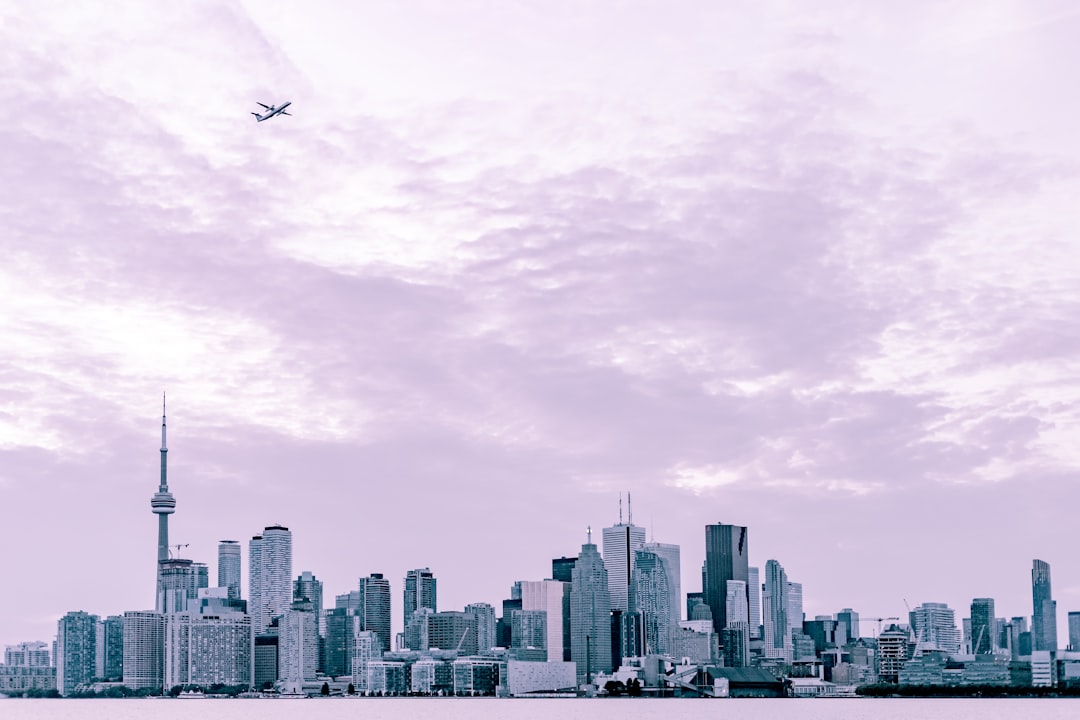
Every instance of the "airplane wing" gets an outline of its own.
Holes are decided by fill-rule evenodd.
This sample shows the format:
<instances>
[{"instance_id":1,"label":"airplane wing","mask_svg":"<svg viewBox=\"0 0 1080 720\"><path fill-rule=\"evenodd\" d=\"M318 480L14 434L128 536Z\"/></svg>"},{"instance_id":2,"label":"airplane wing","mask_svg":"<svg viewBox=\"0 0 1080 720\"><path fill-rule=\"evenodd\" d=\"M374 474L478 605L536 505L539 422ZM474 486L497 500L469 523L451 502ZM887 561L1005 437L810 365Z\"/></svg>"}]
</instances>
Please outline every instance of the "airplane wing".
<instances>
[{"instance_id":1,"label":"airplane wing","mask_svg":"<svg viewBox=\"0 0 1080 720\"><path fill-rule=\"evenodd\" d=\"M291 117L291 113L288 112L284 110L279 114L290 115Z\"/></svg>"},{"instance_id":2,"label":"airplane wing","mask_svg":"<svg viewBox=\"0 0 1080 720\"><path fill-rule=\"evenodd\" d=\"M267 105L257 101L257 105L258 104L265 109L270 109L270 106Z\"/></svg>"}]
</instances>

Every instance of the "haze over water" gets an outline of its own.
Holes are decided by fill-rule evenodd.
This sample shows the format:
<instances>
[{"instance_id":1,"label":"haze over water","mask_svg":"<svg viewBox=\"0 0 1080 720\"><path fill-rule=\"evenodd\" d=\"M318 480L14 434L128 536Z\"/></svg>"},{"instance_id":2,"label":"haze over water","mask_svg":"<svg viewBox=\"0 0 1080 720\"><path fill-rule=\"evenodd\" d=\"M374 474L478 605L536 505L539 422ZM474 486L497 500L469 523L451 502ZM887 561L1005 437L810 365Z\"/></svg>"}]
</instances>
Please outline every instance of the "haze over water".
<instances>
[{"instance_id":1,"label":"haze over water","mask_svg":"<svg viewBox=\"0 0 1080 720\"><path fill-rule=\"evenodd\" d=\"M550 720L557 717L561 720L667 720L1012 720L1023 717L1041 720L1073 720L1080 711L1080 701L1069 699L729 699L720 700L690 699L635 700L627 699L545 699L367 698L363 699L261 700L0 700L0 712L5 720L143 720L152 712L154 720L296 720L297 716L309 720L410 720L414 718L438 718L442 720Z\"/></svg>"}]
</instances>

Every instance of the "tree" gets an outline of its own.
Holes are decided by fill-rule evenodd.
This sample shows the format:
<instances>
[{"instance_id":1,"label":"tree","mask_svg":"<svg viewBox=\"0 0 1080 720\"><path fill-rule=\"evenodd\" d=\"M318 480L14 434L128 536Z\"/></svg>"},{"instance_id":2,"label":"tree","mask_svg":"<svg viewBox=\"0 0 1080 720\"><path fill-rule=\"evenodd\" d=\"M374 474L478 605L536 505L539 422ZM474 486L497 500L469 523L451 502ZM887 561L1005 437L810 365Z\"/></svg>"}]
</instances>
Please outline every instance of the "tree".
<instances>
[{"instance_id":1,"label":"tree","mask_svg":"<svg viewBox=\"0 0 1080 720\"><path fill-rule=\"evenodd\" d=\"M630 680L627 686L627 694L633 697L637 697L641 696L642 692L640 681L635 678Z\"/></svg>"},{"instance_id":2,"label":"tree","mask_svg":"<svg viewBox=\"0 0 1080 720\"><path fill-rule=\"evenodd\" d=\"M348 695L355 695L355 688L353 684L349 683L347 687L347 691L346 691Z\"/></svg>"},{"instance_id":3,"label":"tree","mask_svg":"<svg viewBox=\"0 0 1080 720\"><path fill-rule=\"evenodd\" d=\"M605 683L604 688L610 696L615 697L619 696L626 691L626 687L622 681L614 680L610 680Z\"/></svg>"},{"instance_id":4,"label":"tree","mask_svg":"<svg viewBox=\"0 0 1080 720\"><path fill-rule=\"evenodd\" d=\"M330 690L328 683L324 682L320 692L322 696L329 696Z\"/></svg>"}]
</instances>

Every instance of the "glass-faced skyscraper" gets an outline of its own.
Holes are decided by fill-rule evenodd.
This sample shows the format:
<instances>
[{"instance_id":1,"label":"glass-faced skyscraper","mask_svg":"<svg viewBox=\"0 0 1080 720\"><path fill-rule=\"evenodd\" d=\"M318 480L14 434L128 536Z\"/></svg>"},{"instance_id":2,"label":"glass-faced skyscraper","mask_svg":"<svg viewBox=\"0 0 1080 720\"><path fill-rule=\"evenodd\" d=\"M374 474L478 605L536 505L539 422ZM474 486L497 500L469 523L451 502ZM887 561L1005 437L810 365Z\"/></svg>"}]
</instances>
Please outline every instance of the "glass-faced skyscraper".
<instances>
[{"instance_id":1,"label":"glass-faced skyscraper","mask_svg":"<svg viewBox=\"0 0 1080 720\"><path fill-rule=\"evenodd\" d=\"M993 598L974 598L971 604L971 642L972 654L991 654L995 646L995 606Z\"/></svg>"},{"instance_id":2,"label":"glass-faced skyscraper","mask_svg":"<svg viewBox=\"0 0 1080 720\"><path fill-rule=\"evenodd\" d=\"M763 600L764 654L766 658L775 658L789 663L792 659L792 641L788 617L788 583L786 573L781 565L775 560L770 559L766 564Z\"/></svg>"},{"instance_id":3,"label":"glass-faced skyscraper","mask_svg":"<svg viewBox=\"0 0 1080 720\"><path fill-rule=\"evenodd\" d=\"M380 646L377 650L387 653L391 648L391 594L389 581L380 573L373 573L366 577L360 577L359 582L359 605L363 618L363 630L374 632L379 640Z\"/></svg>"},{"instance_id":4,"label":"glass-faced skyscraper","mask_svg":"<svg viewBox=\"0 0 1080 720\"><path fill-rule=\"evenodd\" d=\"M241 572L241 548L239 542L234 540L221 540L218 547L218 587L224 587L228 589L228 599L233 600L240 600Z\"/></svg>"},{"instance_id":5,"label":"glass-faced skyscraper","mask_svg":"<svg viewBox=\"0 0 1080 720\"><path fill-rule=\"evenodd\" d=\"M1032 645L1034 651L1057 652L1056 602L1052 599L1050 565L1043 561L1037 559L1033 561L1032 578L1033 607L1032 626Z\"/></svg>"},{"instance_id":6,"label":"glass-faced skyscraper","mask_svg":"<svg viewBox=\"0 0 1080 720\"><path fill-rule=\"evenodd\" d=\"M721 633L727 623L726 604L727 582L732 579L747 583L749 579L748 550L748 532L746 527L732 525L716 524L706 526L706 554L704 578L705 582L705 600L712 613L715 633Z\"/></svg>"},{"instance_id":7,"label":"glass-faced skyscraper","mask_svg":"<svg viewBox=\"0 0 1080 720\"><path fill-rule=\"evenodd\" d=\"M612 609L626 611L629 607L629 589L632 583L635 557L634 553L646 543L646 528L633 525L631 521L624 524L621 519L618 524L603 529L603 561L607 572Z\"/></svg>"},{"instance_id":8,"label":"glass-faced skyscraper","mask_svg":"<svg viewBox=\"0 0 1080 720\"><path fill-rule=\"evenodd\" d=\"M584 544L573 571L570 597L571 607L571 658L576 664L579 685L598 672L610 673L612 669L611 646L611 603L607 572L596 545L591 543Z\"/></svg>"},{"instance_id":9,"label":"glass-faced skyscraper","mask_svg":"<svg viewBox=\"0 0 1080 720\"><path fill-rule=\"evenodd\" d=\"M437 590L436 579L429 568L409 570L404 580L404 620L407 625L414 612L421 608L429 608L433 613L437 611Z\"/></svg>"}]
</instances>

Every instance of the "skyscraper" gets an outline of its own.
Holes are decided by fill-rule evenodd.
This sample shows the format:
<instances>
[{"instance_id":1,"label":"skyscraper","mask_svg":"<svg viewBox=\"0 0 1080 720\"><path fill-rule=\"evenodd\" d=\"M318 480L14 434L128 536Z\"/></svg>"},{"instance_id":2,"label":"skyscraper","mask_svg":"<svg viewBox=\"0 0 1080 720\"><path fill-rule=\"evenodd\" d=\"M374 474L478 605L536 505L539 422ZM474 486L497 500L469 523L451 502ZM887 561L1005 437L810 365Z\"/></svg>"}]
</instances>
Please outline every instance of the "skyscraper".
<instances>
[{"instance_id":1,"label":"skyscraper","mask_svg":"<svg viewBox=\"0 0 1080 720\"><path fill-rule=\"evenodd\" d=\"M249 545L249 612L252 618L253 633L257 635L265 632L273 618L281 616L290 608L292 597L292 535L288 528L280 525L266 526L262 534L254 536Z\"/></svg>"},{"instance_id":2,"label":"skyscraper","mask_svg":"<svg viewBox=\"0 0 1080 720\"><path fill-rule=\"evenodd\" d=\"M857 640L860 636L859 613L850 608L843 608L836 616L837 623L845 625L846 627L845 637L849 640Z\"/></svg>"},{"instance_id":3,"label":"skyscraper","mask_svg":"<svg viewBox=\"0 0 1080 720\"><path fill-rule=\"evenodd\" d=\"M971 646L973 654L992 654L996 644L996 631L994 600L990 598L974 598L971 604Z\"/></svg>"},{"instance_id":4,"label":"skyscraper","mask_svg":"<svg viewBox=\"0 0 1080 720\"><path fill-rule=\"evenodd\" d=\"M572 575L571 604L571 658L576 664L579 684L590 680L595 672L612 672L610 611L611 603L607 573L596 545L591 542L591 531L589 541L583 545Z\"/></svg>"},{"instance_id":5,"label":"skyscraper","mask_svg":"<svg viewBox=\"0 0 1080 720\"><path fill-rule=\"evenodd\" d=\"M633 525L631 517L627 523L623 524L620 499L619 523L603 529L603 561L608 576L609 592L613 609L625 611L629 608L629 589L632 581L634 562L634 551L642 547L646 541L646 528Z\"/></svg>"},{"instance_id":6,"label":"skyscraper","mask_svg":"<svg viewBox=\"0 0 1080 720\"><path fill-rule=\"evenodd\" d=\"M1069 637L1069 649L1073 651L1080 650L1080 612L1070 611L1067 616Z\"/></svg>"},{"instance_id":7,"label":"skyscraper","mask_svg":"<svg viewBox=\"0 0 1080 720\"><path fill-rule=\"evenodd\" d=\"M404 580L404 620L406 625L414 612L420 608L427 608L437 613L437 589L436 580L429 568L409 570Z\"/></svg>"},{"instance_id":8,"label":"skyscraper","mask_svg":"<svg viewBox=\"0 0 1080 720\"><path fill-rule=\"evenodd\" d=\"M489 652L492 648L497 646L496 629L496 615L495 608L487 603L473 603L465 606L465 612L474 615L477 620L477 642L478 652L482 654ZM558 659L562 660L561 655Z\"/></svg>"},{"instance_id":9,"label":"skyscraper","mask_svg":"<svg viewBox=\"0 0 1080 720\"><path fill-rule=\"evenodd\" d=\"M788 617L788 583L786 573L781 565L777 561L770 559L766 564L763 597L763 604L764 653L765 657L781 660L788 663L792 661L792 641Z\"/></svg>"},{"instance_id":10,"label":"skyscraper","mask_svg":"<svg viewBox=\"0 0 1080 720\"><path fill-rule=\"evenodd\" d=\"M304 571L293 581L293 601L304 600L311 602L313 606L313 611L317 619L318 633L320 637L325 637L325 619L323 615L323 583L316 578L312 572Z\"/></svg>"},{"instance_id":11,"label":"skyscraper","mask_svg":"<svg viewBox=\"0 0 1080 720\"><path fill-rule=\"evenodd\" d=\"M749 651L749 604L747 600L747 589L743 581L732 580L727 582L726 603L727 624L723 633L724 655L725 665L732 667L744 667L749 665L750 656Z\"/></svg>"},{"instance_id":12,"label":"skyscraper","mask_svg":"<svg viewBox=\"0 0 1080 720\"><path fill-rule=\"evenodd\" d=\"M789 632L802 632L804 617L802 584L789 581L787 585L787 612Z\"/></svg>"},{"instance_id":13,"label":"skyscraper","mask_svg":"<svg viewBox=\"0 0 1080 720\"><path fill-rule=\"evenodd\" d=\"M389 581L380 573L373 573L366 577L360 577L359 582L360 606L363 622L363 630L375 632L380 644L375 650L380 654L389 651L391 647L391 594Z\"/></svg>"},{"instance_id":14,"label":"skyscraper","mask_svg":"<svg viewBox=\"0 0 1080 720\"><path fill-rule=\"evenodd\" d=\"M672 595L670 588L671 574L663 557L651 550L640 549L635 552L633 579L630 597L630 612L638 616L641 630L641 650L646 654L665 654L673 651L676 623L673 619L678 613L678 605L672 606Z\"/></svg>"},{"instance_id":15,"label":"skyscraper","mask_svg":"<svg viewBox=\"0 0 1080 720\"><path fill-rule=\"evenodd\" d=\"M1043 561L1037 559L1033 561L1032 578L1033 607L1032 626L1032 645L1034 651L1042 651L1057 652L1056 602L1052 599L1050 565Z\"/></svg>"},{"instance_id":16,"label":"skyscraper","mask_svg":"<svg viewBox=\"0 0 1080 720\"><path fill-rule=\"evenodd\" d=\"M224 587L228 589L228 597L231 601L240 599L241 575L241 548L239 542L234 540L221 540L218 547L218 587Z\"/></svg>"},{"instance_id":17,"label":"skyscraper","mask_svg":"<svg viewBox=\"0 0 1080 720\"><path fill-rule=\"evenodd\" d=\"M727 624L726 611L727 580L737 580L748 584L749 578L748 553L748 532L746 527L720 524L706 525L706 540L705 581L705 600L711 611L715 630L719 634Z\"/></svg>"},{"instance_id":18,"label":"skyscraper","mask_svg":"<svg viewBox=\"0 0 1080 720\"><path fill-rule=\"evenodd\" d=\"M521 611L526 612L532 611L544 613L544 621L545 635L542 643L532 643L532 647L546 649L546 661L563 661L563 605L564 583L554 580L546 579L538 581L521 581L516 584L520 588Z\"/></svg>"},{"instance_id":19,"label":"skyscraper","mask_svg":"<svg viewBox=\"0 0 1080 720\"><path fill-rule=\"evenodd\" d=\"M125 686L133 690L145 689L158 690L164 686L165 616L159 613L146 611L129 611L124 613L123 628L123 681Z\"/></svg>"},{"instance_id":20,"label":"skyscraper","mask_svg":"<svg viewBox=\"0 0 1080 720\"><path fill-rule=\"evenodd\" d=\"M152 512L158 517L158 532L157 565L155 569L156 582L155 601L160 601L161 595L160 564L169 560L169 548L168 517L175 512L176 501L169 491L167 483L167 457L165 403L163 394L163 411L161 431L162 441L160 451L160 479L158 492L151 499Z\"/></svg>"},{"instance_id":21,"label":"skyscraper","mask_svg":"<svg viewBox=\"0 0 1080 720\"><path fill-rule=\"evenodd\" d=\"M749 634L752 639L761 639L761 624L762 620L761 607L761 600L762 586L760 578L760 570L756 567L748 567L748 580L747 584L749 621Z\"/></svg>"},{"instance_id":22,"label":"skyscraper","mask_svg":"<svg viewBox=\"0 0 1080 720\"><path fill-rule=\"evenodd\" d=\"M671 615L673 632L678 628L678 624L681 619L681 611L683 607L683 602L681 584L681 550L680 545L651 541L645 543L641 549L652 552L662 558L667 575L667 580L670 596L669 604L671 608Z\"/></svg>"},{"instance_id":23,"label":"skyscraper","mask_svg":"<svg viewBox=\"0 0 1080 720\"><path fill-rule=\"evenodd\" d=\"M910 623L916 637L917 645L922 651L940 651L952 654L958 653L961 645L962 635L955 622L955 612L944 603L928 602L916 607L910 614Z\"/></svg>"}]
</instances>

